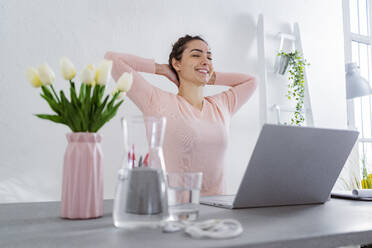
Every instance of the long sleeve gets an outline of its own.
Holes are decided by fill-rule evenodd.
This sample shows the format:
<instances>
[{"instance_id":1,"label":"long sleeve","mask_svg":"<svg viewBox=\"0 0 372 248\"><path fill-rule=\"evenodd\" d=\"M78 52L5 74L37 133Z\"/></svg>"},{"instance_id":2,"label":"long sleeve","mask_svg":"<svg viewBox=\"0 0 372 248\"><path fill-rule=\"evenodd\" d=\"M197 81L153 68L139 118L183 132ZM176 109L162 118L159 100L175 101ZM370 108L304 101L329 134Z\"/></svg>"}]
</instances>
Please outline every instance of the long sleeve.
<instances>
[{"instance_id":1,"label":"long sleeve","mask_svg":"<svg viewBox=\"0 0 372 248\"><path fill-rule=\"evenodd\" d=\"M132 72L133 76L133 83L131 89L127 93L127 95L145 115L149 113L154 107L154 102L161 97L162 91L158 88L154 86L147 82L144 78L139 72L155 73L155 61L151 59L147 59L132 55L128 54L111 52L107 52L104 59L113 60L112 77L116 82L124 72Z\"/></svg>"},{"instance_id":2,"label":"long sleeve","mask_svg":"<svg viewBox=\"0 0 372 248\"><path fill-rule=\"evenodd\" d=\"M213 98L221 103L226 106L231 115L235 113L243 104L247 102L254 92L257 86L257 82L254 77L246 74L234 73L228 73L216 72L216 79L213 85L219 85L230 86L232 87L228 90L213 96Z\"/></svg>"},{"instance_id":3,"label":"long sleeve","mask_svg":"<svg viewBox=\"0 0 372 248\"><path fill-rule=\"evenodd\" d=\"M108 52L105 54L105 58L110 60L117 61L122 61L129 66L134 70L138 72L155 73L155 61L152 59L148 59L129 54L112 52ZM118 77L114 80L117 80L124 71L120 73L120 75L116 74L117 71L113 70L113 76Z\"/></svg>"}]
</instances>

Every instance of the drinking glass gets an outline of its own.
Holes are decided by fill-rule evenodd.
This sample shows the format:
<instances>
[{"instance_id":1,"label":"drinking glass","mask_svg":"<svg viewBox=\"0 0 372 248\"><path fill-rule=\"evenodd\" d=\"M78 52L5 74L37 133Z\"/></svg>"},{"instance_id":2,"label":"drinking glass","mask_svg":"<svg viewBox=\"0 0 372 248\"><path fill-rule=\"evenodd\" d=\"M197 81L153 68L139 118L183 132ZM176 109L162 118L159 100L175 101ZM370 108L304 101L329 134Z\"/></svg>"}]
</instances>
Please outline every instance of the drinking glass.
<instances>
[{"instance_id":1,"label":"drinking glass","mask_svg":"<svg viewBox=\"0 0 372 248\"><path fill-rule=\"evenodd\" d=\"M168 193L168 210L169 214L168 221L192 221L198 218L199 209L200 193L202 182L202 172L175 172L173 173L167 173Z\"/></svg>"}]
</instances>

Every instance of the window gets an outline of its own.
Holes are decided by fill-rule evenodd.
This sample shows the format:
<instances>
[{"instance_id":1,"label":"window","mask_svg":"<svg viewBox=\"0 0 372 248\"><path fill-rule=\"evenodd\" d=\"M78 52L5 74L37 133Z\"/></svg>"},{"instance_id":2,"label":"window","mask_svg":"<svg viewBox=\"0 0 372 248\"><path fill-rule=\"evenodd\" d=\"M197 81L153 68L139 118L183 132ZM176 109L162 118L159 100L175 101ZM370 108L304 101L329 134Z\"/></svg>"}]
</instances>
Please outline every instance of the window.
<instances>
[{"instance_id":1,"label":"window","mask_svg":"<svg viewBox=\"0 0 372 248\"><path fill-rule=\"evenodd\" d=\"M345 48L345 62L354 62L359 64L361 76L368 80L371 85L372 75L371 65L372 67L370 24L370 16L371 0L343 0L344 22ZM348 109L348 124L350 128L355 128L360 132L359 141L359 148L360 158L365 158L368 173L372 173L372 124L372 101L371 96L366 96L352 99L347 101Z\"/></svg>"}]
</instances>

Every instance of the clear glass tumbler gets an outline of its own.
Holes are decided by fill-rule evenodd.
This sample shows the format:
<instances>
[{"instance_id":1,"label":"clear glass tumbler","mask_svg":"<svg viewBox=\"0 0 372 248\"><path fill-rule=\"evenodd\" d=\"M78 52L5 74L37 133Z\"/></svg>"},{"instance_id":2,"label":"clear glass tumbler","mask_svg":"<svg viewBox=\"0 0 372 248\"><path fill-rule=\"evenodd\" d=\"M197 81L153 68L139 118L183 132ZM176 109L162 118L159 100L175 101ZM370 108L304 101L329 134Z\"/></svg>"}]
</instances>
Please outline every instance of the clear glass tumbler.
<instances>
[{"instance_id":1,"label":"clear glass tumbler","mask_svg":"<svg viewBox=\"0 0 372 248\"><path fill-rule=\"evenodd\" d=\"M168 191L168 203L169 221L192 221L198 218L199 209L200 193L202 182L202 172L191 173L183 172L176 173L167 173Z\"/></svg>"},{"instance_id":2,"label":"clear glass tumbler","mask_svg":"<svg viewBox=\"0 0 372 248\"><path fill-rule=\"evenodd\" d=\"M166 119L162 117L136 116L130 116L121 118L124 142L124 154L122 167L118 173L118 180L116 188L113 211L113 222L116 227L133 229L139 227L157 227L160 221L165 220L168 216L167 194L164 159L162 149Z\"/></svg>"}]
</instances>

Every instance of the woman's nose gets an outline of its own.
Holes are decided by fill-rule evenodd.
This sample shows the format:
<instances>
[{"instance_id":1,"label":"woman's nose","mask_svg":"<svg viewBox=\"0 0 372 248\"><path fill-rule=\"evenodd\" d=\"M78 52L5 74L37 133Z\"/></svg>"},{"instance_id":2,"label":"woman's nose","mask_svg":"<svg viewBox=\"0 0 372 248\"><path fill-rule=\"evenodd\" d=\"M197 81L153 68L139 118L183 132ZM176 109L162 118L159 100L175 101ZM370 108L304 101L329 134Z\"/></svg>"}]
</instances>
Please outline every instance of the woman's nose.
<instances>
[{"instance_id":1,"label":"woman's nose","mask_svg":"<svg viewBox=\"0 0 372 248\"><path fill-rule=\"evenodd\" d=\"M201 60L202 65L206 65L210 63L209 62L208 58L203 56Z\"/></svg>"}]
</instances>

